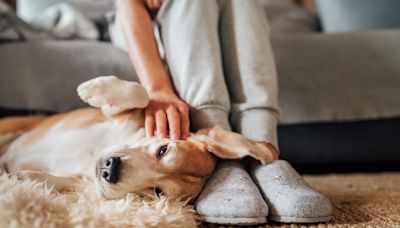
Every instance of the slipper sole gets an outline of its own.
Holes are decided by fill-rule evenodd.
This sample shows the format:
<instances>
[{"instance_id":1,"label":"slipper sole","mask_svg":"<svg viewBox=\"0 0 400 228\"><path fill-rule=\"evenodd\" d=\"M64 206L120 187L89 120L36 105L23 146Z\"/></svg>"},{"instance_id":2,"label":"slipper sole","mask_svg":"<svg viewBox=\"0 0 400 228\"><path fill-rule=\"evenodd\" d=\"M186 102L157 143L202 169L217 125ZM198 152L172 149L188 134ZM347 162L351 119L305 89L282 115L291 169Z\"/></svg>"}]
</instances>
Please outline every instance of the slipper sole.
<instances>
[{"instance_id":1,"label":"slipper sole","mask_svg":"<svg viewBox=\"0 0 400 228\"><path fill-rule=\"evenodd\" d=\"M331 215L322 217L314 217L316 218L310 217L307 218L303 217L298 217L282 216L270 215L268 218L273 221L277 222L288 223L318 223L329 222L332 218L332 216Z\"/></svg>"},{"instance_id":2,"label":"slipper sole","mask_svg":"<svg viewBox=\"0 0 400 228\"><path fill-rule=\"evenodd\" d=\"M235 225L248 226L262 224L267 222L267 218L265 217L244 218L232 218L226 217L228 218L222 217L215 217L205 216L201 216L200 219L201 220L208 223L223 224Z\"/></svg>"}]
</instances>

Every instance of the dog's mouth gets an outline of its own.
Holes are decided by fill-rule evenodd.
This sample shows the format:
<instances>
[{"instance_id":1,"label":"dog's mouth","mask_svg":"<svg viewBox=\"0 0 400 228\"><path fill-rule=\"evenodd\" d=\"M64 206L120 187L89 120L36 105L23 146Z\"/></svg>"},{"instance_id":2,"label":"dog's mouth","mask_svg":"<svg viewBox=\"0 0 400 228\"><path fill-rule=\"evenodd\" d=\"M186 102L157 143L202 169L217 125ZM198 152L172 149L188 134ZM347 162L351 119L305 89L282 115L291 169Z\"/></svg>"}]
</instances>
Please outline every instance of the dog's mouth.
<instances>
[{"instance_id":1,"label":"dog's mouth","mask_svg":"<svg viewBox=\"0 0 400 228\"><path fill-rule=\"evenodd\" d=\"M96 163L96 177L100 179L103 179L108 182L113 184L117 183L120 177L121 161L120 157L114 157L116 156L112 157L111 157L103 159L99 159Z\"/></svg>"}]
</instances>

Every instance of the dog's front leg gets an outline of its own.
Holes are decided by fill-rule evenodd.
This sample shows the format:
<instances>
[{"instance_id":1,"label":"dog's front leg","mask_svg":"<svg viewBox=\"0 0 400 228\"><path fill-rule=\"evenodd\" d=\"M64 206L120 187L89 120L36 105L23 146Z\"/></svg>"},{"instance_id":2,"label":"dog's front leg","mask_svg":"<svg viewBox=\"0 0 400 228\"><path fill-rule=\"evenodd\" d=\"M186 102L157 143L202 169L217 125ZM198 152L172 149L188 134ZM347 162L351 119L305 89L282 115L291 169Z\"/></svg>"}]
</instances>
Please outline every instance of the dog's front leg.
<instances>
[{"instance_id":1,"label":"dog's front leg","mask_svg":"<svg viewBox=\"0 0 400 228\"><path fill-rule=\"evenodd\" d=\"M14 175L20 180L25 180L29 179L35 181L45 183L50 186L52 186L55 191L59 192L70 192L77 191L79 187L82 182L82 177L77 175L75 176L55 176L50 174L46 172L36 171L29 171L23 170L25 171L19 171L12 174Z\"/></svg>"},{"instance_id":2,"label":"dog's front leg","mask_svg":"<svg viewBox=\"0 0 400 228\"><path fill-rule=\"evenodd\" d=\"M114 76L102 76L87 81L79 85L77 89L78 94L83 101L96 108L100 108L105 115L111 118L113 116L128 110L145 108L149 102L149 97L144 87L137 83L122 80Z\"/></svg>"}]
</instances>

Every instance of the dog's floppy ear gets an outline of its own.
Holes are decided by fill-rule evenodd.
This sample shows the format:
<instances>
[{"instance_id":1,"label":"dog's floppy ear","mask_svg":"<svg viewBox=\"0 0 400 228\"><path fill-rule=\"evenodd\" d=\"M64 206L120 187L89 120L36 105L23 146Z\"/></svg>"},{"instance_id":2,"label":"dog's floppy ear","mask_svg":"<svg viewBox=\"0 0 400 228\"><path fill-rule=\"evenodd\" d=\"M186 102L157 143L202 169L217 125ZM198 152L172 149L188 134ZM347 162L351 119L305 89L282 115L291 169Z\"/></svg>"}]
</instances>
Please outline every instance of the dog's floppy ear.
<instances>
[{"instance_id":1,"label":"dog's floppy ear","mask_svg":"<svg viewBox=\"0 0 400 228\"><path fill-rule=\"evenodd\" d=\"M192 137L202 142L205 146L208 151L212 153L218 157L226 159L237 159L242 158L246 156L250 156L264 164L272 161L278 158L278 153L274 146L266 142L259 142L252 140L246 138L240 134L232 132L227 131L220 128L208 128L206 129L202 129L196 132Z\"/></svg>"},{"instance_id":2,"label":"dog's floppy ear","mask_svg":"<svg viewBox=\"0 0 400 228\"><path fill-rule=\"evenodd\" d=\"M127 110L138 108L143 108L147 106L149 102L149 98L145 88L138 83L122 80L114 76L100 76L102 77L97 77L80 84L77 89L78 94L83 101L94 107L100 108L105 116L111 117Z\"/></svg>"}]
</instances>

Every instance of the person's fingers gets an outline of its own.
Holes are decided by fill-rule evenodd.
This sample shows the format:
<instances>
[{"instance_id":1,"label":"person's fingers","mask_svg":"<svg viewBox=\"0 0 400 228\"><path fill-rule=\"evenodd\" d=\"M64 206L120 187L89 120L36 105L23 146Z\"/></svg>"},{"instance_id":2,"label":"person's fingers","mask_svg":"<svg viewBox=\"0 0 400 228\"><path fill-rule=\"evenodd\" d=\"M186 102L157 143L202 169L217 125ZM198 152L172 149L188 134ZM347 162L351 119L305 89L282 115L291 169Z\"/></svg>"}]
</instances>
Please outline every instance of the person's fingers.
<instances>
[{"instance_id":1,"label":"person's fingers","mask_svg":"<svg viewBox=\"0 0 400 228\"><path fill-rule=\"evenodd\" d=\"M155 120L153 113L146 110L145 115L145 125L146 133L148 137L152 137L154 136L154 132Z\"/></svg>"},{"instance_id":2,"label":"person's fingers","mask_svg":"<svg viewBox=\"0 0 400 228\"><path fill-rule=\"evenodd\" d=\"M145 1L148 8L154 10L156 10L160 8L162 4L162 0L147 0Z\"/></svg>"},{"instance_id":3,"label":"person's fingers","mask_svg":"<svg viewBox=\"0 0 400 228\"><path fill-rule=\"evenodd\" d=\"M153 0L144 0L144 2L147 8L150 8L151 2Z\"/></svg>"},{"instance_id":4,"label":"person's fingers","mask_svg":"<svg viewBox=\"0 0 400 228\"><path fill-rule=\"evenodd\" d=\"M188 107L185 105L183 105L178 108L178 110L180 115L181 127L181 137L182 139L186 139L188 138L190 133L189 134L190 126L189 111Z\"/></svg>"},{"instance_id":5,"label":"person's fingers","mask_svg":"<svg viewBox=\"0 0 400 228\"><path fill-rule=\"evenodd\" d=\"M170 137L171 139L178 140L181 138L181 124L180 115L178 111L177 111L175 107L172 106L166 110L168 122Z\"/></svg>"},{"instance_id":6,"label":"person's fingers","mask_svg":"<svg viewBox=\"0 0 400 228\"><path fill-rule=\"evenodd\" d=\"M167 136L167 118L165 113L164 110L158 110L155 115L156 125L157 131L157 135L163 138L166 138Z\"/></svg>"},{"instance_id":7,"label":"person's fingers","mask_svg":"<svg viewBox=\"0 0 400 228\"><path fill-rule=\"evenodd\" d=\"M151 0L151 4L150 8L153 9L155 9L156 5L157 0L156 2L156 0Z\"/></svg>"},{"instance_id":8,"label":"person's fingers","mask_svg":"<svg viewBox=\"0 0 400 228\"><path fill-rule=\"evenodd\" d=\"M145 0L145 3L148 9L153 9L153 1L155 0Z\"/></svg>"},{"instance_id":9,"label":"person's fingers","mask_svg":"<svg viewBox=\"0 0 400 228\"><path fill-rule=\"evenodd\" d=\"M154 6L157 10L158 9L161 7L163 1L161 0L154 0Z\"/></svg>"}]
</instances>

